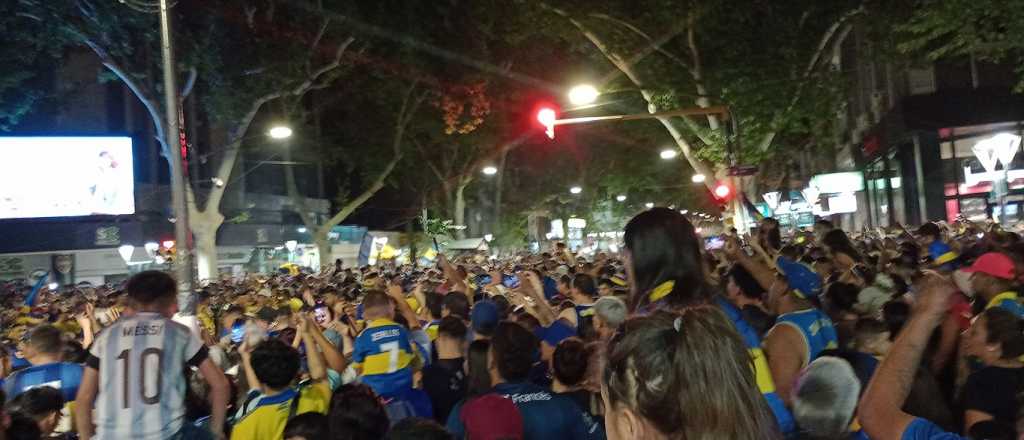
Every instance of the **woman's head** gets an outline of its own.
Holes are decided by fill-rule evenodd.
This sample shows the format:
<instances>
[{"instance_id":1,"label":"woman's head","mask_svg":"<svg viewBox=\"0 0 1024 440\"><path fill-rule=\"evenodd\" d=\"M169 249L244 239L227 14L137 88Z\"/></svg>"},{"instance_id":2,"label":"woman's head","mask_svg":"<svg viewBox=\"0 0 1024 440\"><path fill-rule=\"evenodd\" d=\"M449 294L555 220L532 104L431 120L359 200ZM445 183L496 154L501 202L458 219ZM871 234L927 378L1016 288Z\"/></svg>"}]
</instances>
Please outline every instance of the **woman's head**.
<instances>
[{"instance_id":1,"label":"woman's head","mask_svg":"<svg viewBox=\"0 0 1024 440\"><path fill-rule=\"evenodd\" d=\"M710 297L710 291L704 287L705 278L700 249L700 241L692 224L677 211L664 208L655 208L637 215L626 225L624 236L628 276L632 289L629 306L634 310L650 302L649 293L663 283L670 281L675 283L674 289L665 297L670 305L677 307L705 303Z\"/></svg>"},{"instance_id":2,"label":"woman's head","mask_svg":"<svg viewBox=\"0 0 1024 440\"><path fill-rule=\"evenodd\" d=\"M967 346L968 354L979 357L986 365L1001 359L1016 359L1024 353L1024 332L1022 332L1022 322L1011 312L1001 308L992 308L984 311L972 325L968 333Z\"/></svg>"},{"instance_id":3,"label":"woman's head","mask_svg":"<svg viewBox=\"0 0 1024 440\"><path fill-rule=\"evenodd\" d=\"M608 345L602 380L602 394L606 409L606 428L610 439L653 438L669 435L685 438L778 439L777 426L756 384L751 358L743 341L727 317L716 307L702 306L685 310L680 314L661 312L628 320Z\"/></svg>"},{"instance_id":4,"label":"woman's head","mask_svg":"<svg viewBox=\"0 0 1024 440\"><path fill-rule=\"evenodd\" d=\"M489 340L478 340L470 343L468 351L467 374L467 393L471 396L483 394L491 388L491 379L488 367L490 344Z\"/></svg>"},{"instance_id":5,"label":"woman's head","mask_svg":"<svg viewBox=\"0 0 1024 440\"><path fill-rule=\"evenodd\" d=\"M823 244L833 259L837 259L837 254L844 254L855 262L859 262L863 261L860 254L855 248L845 233L839 229L835 229L826 233L822 240Z\"/></svg>"}]
</instances>

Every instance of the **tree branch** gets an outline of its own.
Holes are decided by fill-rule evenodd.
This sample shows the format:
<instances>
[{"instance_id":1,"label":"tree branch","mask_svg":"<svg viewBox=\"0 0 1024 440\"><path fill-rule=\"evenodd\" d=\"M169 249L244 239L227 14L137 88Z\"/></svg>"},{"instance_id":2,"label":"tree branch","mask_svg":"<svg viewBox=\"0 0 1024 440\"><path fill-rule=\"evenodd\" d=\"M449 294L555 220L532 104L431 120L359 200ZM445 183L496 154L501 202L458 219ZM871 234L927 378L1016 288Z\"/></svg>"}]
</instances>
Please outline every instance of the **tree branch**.
<instances>
[{"instance_id":1,"label":"tree branch","mask_svg":"<svg viewBox=\"0 0 1024 440\"><path fill-rule=\"evenodd\" d=\"M346 204L333 216L323 224L322 228L329 230L343 221L365 203L383 187L387 179L401 160L403 156L401 148L405 135L405 131L412 115L416 113L426 96L425 92L414 97L417 83L413 82L407 91L397 118L392 148L394 152L394 156L385 167L377 176L371 185L358 196Z\"/></svg>"},{"instance_id":2,"label":"tree branch","mask_svg":"<svg viewBox=\"0 0 1024 440\"><path fill-rule=\"evenodd\" d=\"M186 79L183 86L179 96L181 100L185 99L189 96L193 89L197 79L198 73L197 69L194 67L189 67L189 75Z\"/></svg>"},{"instance_id":3,"label":"tree branch","mask_svg":"<svg viewBox=\"0 0 1024 440\"><path fill-rule=\"evenodd\" d=\"M621 70L625 75L640 91L648 105L648 113L657 113L659 109L654 102L654 94L646 88L644 83L634 69L623 60L621 56L615 53L589 28L563 10L541 2L541 6L565 18L585 36L613 65ZM684 156L696 172L709 176L714 176L710 167L697 158L691 146L671 120L665 116L657 119L667 130ZM711 187L713 179L709 179L705 182L705 186Z\"/></svg>"},{"instance_id":4,"label":"tree branch","mask_svg":"<svg viewBox=\"0 0 1024 440\"><path fill-rule=\"evenodd\" d=\"M801 76L802 81L797 88L786 107L772 118L772 124L776 125L783 115L791 111L795 107L799 100L810 76L818 65L826 49L834 49L843 42L852 28L847 22L854 17L865 12L865 6L863 2L858 7L843 14L825 31ZM768 151L779 130L774 129L763 137L758 145L759 151Z\"/></svg>"}]
</instances>

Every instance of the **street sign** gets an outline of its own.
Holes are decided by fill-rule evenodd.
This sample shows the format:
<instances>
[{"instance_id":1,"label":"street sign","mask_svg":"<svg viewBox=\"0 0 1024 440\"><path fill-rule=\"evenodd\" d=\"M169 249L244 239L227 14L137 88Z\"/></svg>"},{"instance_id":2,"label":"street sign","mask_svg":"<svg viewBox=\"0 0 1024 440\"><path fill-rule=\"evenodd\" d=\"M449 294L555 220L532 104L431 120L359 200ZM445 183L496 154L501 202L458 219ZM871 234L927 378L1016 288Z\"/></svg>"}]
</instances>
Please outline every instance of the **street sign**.
<instances>
[{"instance_id":1,"label":"street sign","mask_svg":"<svg viewBox=\"0 0 1024 440\"><path fill-rule=\"evenodd\" d=\"M728 168L727 176L750 176L755 175L758 171L758 167L754 165L739 165Z\"/></svg>"}]
</instances>

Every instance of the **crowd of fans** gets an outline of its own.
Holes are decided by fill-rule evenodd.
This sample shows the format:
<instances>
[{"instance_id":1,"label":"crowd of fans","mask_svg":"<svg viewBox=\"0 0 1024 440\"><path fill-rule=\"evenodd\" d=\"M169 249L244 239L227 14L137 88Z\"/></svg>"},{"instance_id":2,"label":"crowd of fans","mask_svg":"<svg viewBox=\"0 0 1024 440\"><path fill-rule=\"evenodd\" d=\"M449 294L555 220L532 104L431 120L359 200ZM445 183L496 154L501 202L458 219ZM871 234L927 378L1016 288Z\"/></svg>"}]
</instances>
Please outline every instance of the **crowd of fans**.
<instances>
[{"instance_id":1,"label":"crowd of fans","mask_svg":"<svg viewBox=\"0 0 1024 440\"><path fill-rule=\"evenodd\" d=\"M188 301L179 301L175 280L163 272L143 271L119 286L67 286L51 291L45 287L8 284L0 295L0 380L0 440L49 438L146 439L662 439L1018 439L1024 384L1024 307L1018 297L1024 265L1024 240L994 225L928 223L911 232L901 227L848 234L822 219L810 230L783 234L776 220L766 218L750 236L724 235L724 246L711 246L678 211L656 208L637 215L626 227L621 254L574 255L561 243L548 252L498 260L474 254L450 261L442 254L434 268L392 265L343 269L341 262L318 273L253 275L211 282Z\"/></svg>"}]
</instances>

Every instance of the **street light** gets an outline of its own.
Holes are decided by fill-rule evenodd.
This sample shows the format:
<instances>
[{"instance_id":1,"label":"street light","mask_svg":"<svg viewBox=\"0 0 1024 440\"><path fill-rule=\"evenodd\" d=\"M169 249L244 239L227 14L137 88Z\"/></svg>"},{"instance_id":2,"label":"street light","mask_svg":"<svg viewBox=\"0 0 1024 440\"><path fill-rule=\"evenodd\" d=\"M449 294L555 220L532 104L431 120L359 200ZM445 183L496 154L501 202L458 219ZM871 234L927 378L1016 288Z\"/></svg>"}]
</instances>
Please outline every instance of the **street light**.
<instances>
[{"instance_id":1,"label":"street light","mask_svg":"<svg viewBox=\"0 0 1024 440\"><path fill-rule=\"evenodd\" d=\"M498 170L496 167L492 166L486 166L482 169L482 173L489 176L497 174Z\"/></svg>"},{"instance_id":2,"label":"street light","mask_svg":"<svg viewBox=\"0 0 1024 440\"><path fill-rule=\"evenodd\" d=\"M130 244L124 244L119 247L118 251L123 260L125 261L126 265L129 264L133 255L135 247Z\"/></svg>"},{"instance_id":3,"label":"street light","mask_svg":"<svg viewBox=\"0 0 1024 440\"><path fill-rule=\"evenodd\" d=\"M569 190L571 194L578 194L582 193L583 189L581 187L577 186L573 186Z\"/></svg>"},{"instance_id":4,"label":"street light","mask_svg":"<svg viewBox=\"0 0 1024 440\"><path fill-rule=\"evenodd\" d=\"M277 125L270 128L268 134L271 138L276 139L285 139L291 137L293 133L292 129L290 127L281 125Z\"/></svg>"},{"instance_id":5,"label":"street light","mask_svg":"<svg viewBox=\"0 0 1024 440\"><path fill-rule=\"evenodd\" d=\"M618 195L615 199L619 202L624 202L627 200L627 196L625 195Z\"/></svg>"},{"instance_id":6,"label":"street light","mask_svg":"<svg viewBox=\"0 0 1024 440\"><path fill-rule=\"evenodd\" d=\"M660 155L661 159L665 160L669 160L673 159L677 157L678 153L676 150L672 149L665 149L660 152Z\"/></svg>"},{"instance_id":7,"label":"street light","mask_svg":"<svg viewBox=\"0 0 1024 440\"><path fill-rule=\"evenodd\" d=\"M650 202L647 202L645 205L645 206L647 209L651 209L655 206L654 203Z\"/></svg>"},{"instance_id":8,"label":"street light","mask_svg":"<svg viewBox=\"0 0 1024 440\"><path fill-rule=\"evenodd\" d=\"M568 96L570 101L573 105L580 106L592 104L596 101L600 94L600 93L594 86L587 84L581 84L573 87L569 92Z\"/></svg>"},{"instance_id":9,"label":"street light","mask_svg":"<svg viewBox=\"0 0 1024 440\"><path fill-rule=\"evenodd\" d=\"M694 183L704 183L706 179L706 176L702 174L699 173L697 174L692 175L691 180Z\"/></svg>"}]
</instances>

